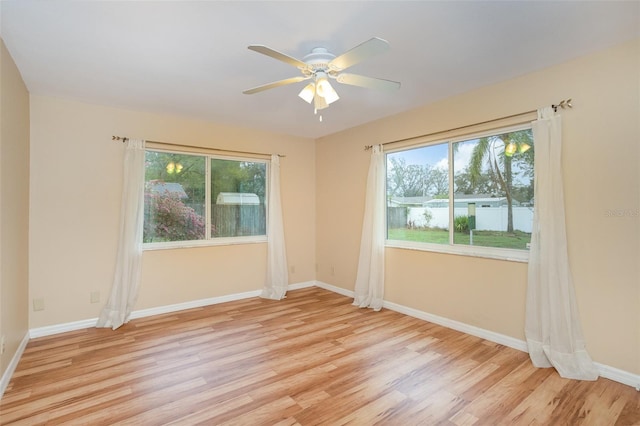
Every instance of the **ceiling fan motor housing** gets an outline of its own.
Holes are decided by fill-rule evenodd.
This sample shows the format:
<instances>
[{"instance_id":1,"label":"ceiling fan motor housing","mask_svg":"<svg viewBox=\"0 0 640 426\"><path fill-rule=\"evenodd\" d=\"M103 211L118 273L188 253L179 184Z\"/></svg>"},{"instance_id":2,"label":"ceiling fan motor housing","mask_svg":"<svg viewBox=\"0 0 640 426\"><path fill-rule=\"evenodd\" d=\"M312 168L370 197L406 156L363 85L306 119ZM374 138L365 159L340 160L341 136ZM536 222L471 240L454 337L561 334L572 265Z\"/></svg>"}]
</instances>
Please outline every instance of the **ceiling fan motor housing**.
<instances>
[{"instance_id":1,"label":"ceiling fan motor housing","mask_svg":"<svg viewBox=\"0 0 640 426\"><path fill-rule=\"evenodd\" d=\"M312 52L303 57L303 61L308 65L308 69L302 71L307 75L314 75L318 72L324 72L329 75L333 76L329 67L329 62L337 56L328 51L326 48L320 47L312 48Z\"/></svg>"}]
</instances>

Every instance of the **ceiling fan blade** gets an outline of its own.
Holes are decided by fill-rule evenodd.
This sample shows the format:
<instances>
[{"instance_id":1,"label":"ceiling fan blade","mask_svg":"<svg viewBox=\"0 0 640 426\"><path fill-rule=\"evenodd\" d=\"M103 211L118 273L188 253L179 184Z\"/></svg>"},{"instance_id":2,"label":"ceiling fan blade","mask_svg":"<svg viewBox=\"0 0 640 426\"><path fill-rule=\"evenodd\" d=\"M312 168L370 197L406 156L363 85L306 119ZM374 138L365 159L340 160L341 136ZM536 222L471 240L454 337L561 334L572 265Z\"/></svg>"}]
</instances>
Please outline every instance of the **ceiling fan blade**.
<instances>
[{"instance_id":1,"label":"ceiling fan blade","mask_svg":"<svg viewBox=\"0 0 640 426\"><path fill-rule=\"evenodd\" d=\"M395 90L400 88L400 82L383 79L368 77L356 74L342 73L335 78L339 83L356 86L384 90Z\"/></svg>"},{"instance_id":2,"label":"ceiling fan blade","mask_svg":"<svg viewBox=\"0 0 640 426\"><path fill-rule=\"evenodd\" d=\"M382 53L389 49L389 45L387 41L377 37L374 37L364 42L341 55L335 58L329 62L329 69L336 71L341 71L372 56Z\"/></svg>"},{"instance_id":3,"label":"ceiling fan blade","mask_svg":"<svg viewBox=\"0 0 640 426\"><path fill-rule=\"evenodd\" d=\"M251 45L247 47L249 49L268 56L294 66L300 69L304 69L308 68L308 65L302 61L277 51L263 45Z\"/></svg>"},{"instance_id":4,"label":"ceiling fan blade","mask_svg":"<svg viewBox=\"0 0 640 426\"><path fill-rule=\"evenodd\" d=\"M295 83L309 79L311 77L299 76L298 77L294 77L282 80L277 81L248 89L243 91L243 94L252 94L274 88L281 86Z\"/></svg>"}]
</instances>

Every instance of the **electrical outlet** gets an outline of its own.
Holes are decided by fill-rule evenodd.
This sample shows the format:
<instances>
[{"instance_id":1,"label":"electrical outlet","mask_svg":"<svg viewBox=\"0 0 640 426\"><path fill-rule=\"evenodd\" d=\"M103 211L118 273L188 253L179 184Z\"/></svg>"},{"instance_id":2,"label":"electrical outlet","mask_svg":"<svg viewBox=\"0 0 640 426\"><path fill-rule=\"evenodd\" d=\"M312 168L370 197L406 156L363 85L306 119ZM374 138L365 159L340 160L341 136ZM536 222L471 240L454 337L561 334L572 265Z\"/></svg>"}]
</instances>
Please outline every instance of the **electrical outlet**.
<instances>
[{"instance_id":1,"label":"electrical outlet","mask_svg":"<svg viewBox=\"0 0 640 426\"><path fill-rule=\"evenodd\" d=\"M33 301L33 310L36 311L41 311L45 309L44 300L43 298L34 298Z\"/></svg>"},{"instance_id":2,"label":"electrical outlet","mask_svg":"<svg viewBox=\"0 0 640 426\"><path fill-rule=\"evenodd\" d=\"M92 291L90 294L90 303L99 303L100 301L100 292L98 291Z\"/></svg>"},{"instance_id":3,"label":"electrical outlet","mask_svg":"<svg viewBox=\"0 0 640 426\"><path fill-rule=\"evenodd\" d=\"M296 270L294 265L293 264L290 268L290 272L293 274L295 274L295 272Z\"/></svg>"},{"instance_id":4,"label":"electrical outlet","mask_svg":"<svg viewBox=\"0 0 640 426\"><path fill-rule=\"evenodd\" d=\"M2 336L0 339L0 355L4 354L6 350L5 341L5 336Z\"/></svg>"}]
</instances>

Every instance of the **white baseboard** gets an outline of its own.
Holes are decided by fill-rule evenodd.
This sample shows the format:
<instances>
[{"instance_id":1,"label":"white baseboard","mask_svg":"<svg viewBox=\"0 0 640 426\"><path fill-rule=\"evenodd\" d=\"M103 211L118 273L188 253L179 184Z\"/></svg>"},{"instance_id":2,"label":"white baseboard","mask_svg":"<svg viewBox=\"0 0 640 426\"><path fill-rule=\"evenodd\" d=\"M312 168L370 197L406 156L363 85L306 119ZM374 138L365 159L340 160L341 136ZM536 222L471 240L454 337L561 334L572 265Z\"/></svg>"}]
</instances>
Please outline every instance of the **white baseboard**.
<instances>
[{"instance_id":1,"label":"white baseboard","mask_svg":"<svg viewBox=\"0 0 640 426\"><path fill-rule=\"evenodd\" d=\"M133 311L130 316L130 319L134 319L195 308L249 298L261 296L261 289L252 291L210 298L191 301L175 304ZM66 332L95 327L98 317L89 319L31 329L28 337L33 338L48 336ZM306 281L308 282L295 283L288 286L288 290L292 290L315 286L315 281Z\"/></svg>"},{"instance_id":2,"label":"white baseboard","mask_svg":"<svg viewBox=\"0 0 640 426\"><path fill-rule=\"evenodd\" d=\"M204 299L157 307L133 311L130 316L130 319L136 319L156 315L174 312L201 307L249 298L261 296L261 289L252 291Z\"/></svg>"},{"instance_id":3,"label":"white baseboard","mask_svg":"<svg viewBox=\"0 0 640 426\"><path fill-rule=\"evenodd\" d=\"M20 360L29 340L29 333L26 333L3 374L0 380L0 399L3 395Z\"/></svg>"},{"instance_id":4,"label":"white baseboard","mask_svg":"<svg viewBox=\"0 0 640 426\"><path fill-rule=\"evenodd\" d=\"M29 336L31 339L35 338L42 337L73 331L79 330L87 328L95 327L97 322L97 318L91 318L93 319L88 319L42 327L34 328L29 330Z\"/></svg>"},{"instance_id":5,"label":"white baseboard","mask_svg":"<svg viewBox=\"0 0 640 426\"><path fill-rule=\"evenodd\" d=\"M629 372L596 362L593 362L598 370L600 376L635 388L638 391L640 391L640 374L634 374Z\"/></svg>"},{"instance_id":6,"label":"white baseboard","mask_svg":"<svg viewBox=\"0 0 640 426\"><path fill-rule=\"evenodd\" d=\"M288 287L288 291L306 288L317 286L315 281L307 281L305 282L290 284Z\"/></svg>"},{"instance_id":7,"label":"white baseboard","mask_svg":"<svg viewBox=\"0 0 640 426\"><path fill-rule=\"evenodd\" d=\"M526 342L522 340L453 320L432 314L392 302L384 301L382 307L398 312L468 334L524 352L528 352L528 348ZM594 362L600 376L635 388L640 391L640 375L599 363ZM317 281L315 286L346 296L353 297L355 292L321 282Z\"/></svg>"},{"instance_id":8,"label":"white baseboard","mask_svg":"<svg viewBox=\"0 0 640 426\"><path fill-rule=\"evenodd\" d=\"M262 290L255 290L252 291L198 300L152 308L134 311L130 316L130 319L140 318L167 313L175 312L195 308L217 304L260 296ZM310 287L314 286L315 282L313 281L307 281L288 285L288 291Z\"/></svg>"},{"instance_id":9,"label":"white baseboard","mask_svg":"<svg viewBox=\"0 0 640 426\"><path fill-rule=\"evenodd\" d=\"M382 307L433 323L493 342L522 351L527 352L527 347L526 342L515 338L457 321L418 310L394 303L385 301Z\"/></svg>"},{"instance_id":10,"label":"white baseboard","mask_svg":"<svg viewBox=\"0 0 640 426\"><path fill-rule=\"evenodd\" d=\"M325 289L332 292L340 294L344 296L350 297L354 297L354 292L350 290L348 290L335 286L320 281L316 281L315 286Z\"/></svg>"},{"instance_id":11,"label":"white baseboard","mask_svg":"<svg viewBox=\"0 0 640 426\"><path fill-rule=\"evenodd\" d=\"M384 301L382 307L404 314L494 342L524 352L528 352L525 341L457 321L442 317L392 302ZM139 318L238 300L260 296L261 290L246 292L223 296L134 311L131 315L131 319ZM68 323L31 329L25 338L0 383L0 392L4 390L29 339L92 327L96 324L97 318ZM595 364L601 377L640 389L640 375L595 362ZM289 285L287 290L295 290L315 286L348 297L354 297L354 292L319 281L308 281ZM15 360L15 365L11 368ZM7 373L11 370L11 374Z\"/></svg>"}]
</instances>

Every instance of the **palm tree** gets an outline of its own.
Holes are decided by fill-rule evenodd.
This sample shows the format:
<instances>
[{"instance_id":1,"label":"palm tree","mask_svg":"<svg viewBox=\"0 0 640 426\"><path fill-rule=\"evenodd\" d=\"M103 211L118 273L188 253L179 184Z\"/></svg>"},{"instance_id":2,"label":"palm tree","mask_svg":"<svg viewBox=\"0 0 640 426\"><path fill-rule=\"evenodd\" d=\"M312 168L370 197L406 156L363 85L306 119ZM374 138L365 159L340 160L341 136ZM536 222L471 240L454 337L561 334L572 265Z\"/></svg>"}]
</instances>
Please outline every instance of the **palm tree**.
<instances>
[{"instance_id":1,"label":"palm tree","mask_svg":"<svg viewBox=\"0 0 640 426\"><path fill-rule=\"evenodd\" d=\"M469 164L470 182L472 187L476 186L480 181L485 163L488 164L489 173L497 182L505 196L507 203L508 214L507 227L507 232L513 232L513 199L512 195L513 183L513 178L512 163L514 154L526 152L533 144L532 134L530 130L512 132L480 138L477 143L472 152Z\"/></svg>"}]
</instances>

